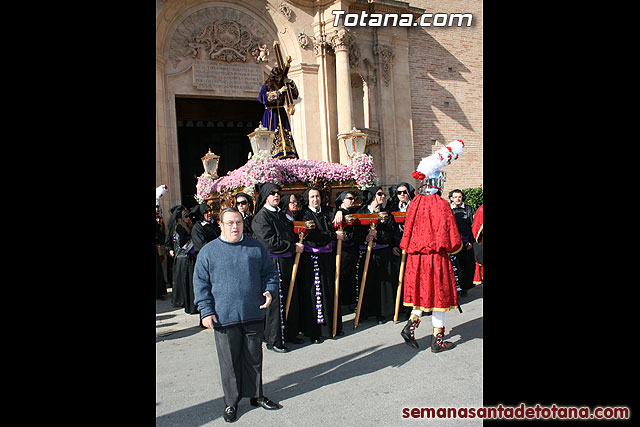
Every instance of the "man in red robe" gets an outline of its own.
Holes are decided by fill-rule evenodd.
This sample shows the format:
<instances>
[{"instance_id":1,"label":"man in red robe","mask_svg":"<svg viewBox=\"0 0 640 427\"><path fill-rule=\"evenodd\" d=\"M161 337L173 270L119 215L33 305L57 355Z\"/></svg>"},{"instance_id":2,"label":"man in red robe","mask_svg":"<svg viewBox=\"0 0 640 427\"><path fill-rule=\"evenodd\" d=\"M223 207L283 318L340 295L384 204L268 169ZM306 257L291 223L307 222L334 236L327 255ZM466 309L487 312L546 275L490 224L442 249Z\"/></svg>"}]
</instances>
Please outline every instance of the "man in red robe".
<instances>
[{"instance_id":1,"label":"man in red robe","mask_svg":"<svg viewBox=\"0 0 640 427\"><path fill-rule=\"evenodd\" d=\"M404 305L412 308L411 316L401 335L409 345L417 349L419 344L415 341L414 331L419 324L422 312L432 312L433 334L431 344L431 352L440 352L454 348L455 344L444 340L444 319L446 311L457 307L456 282L449 255L459 252L463 246L452 211L447 201L438 193L417 195L409 206L405 221L405 229L400 245L408 254L404 279Z\"/></svg>"}]
</instances>

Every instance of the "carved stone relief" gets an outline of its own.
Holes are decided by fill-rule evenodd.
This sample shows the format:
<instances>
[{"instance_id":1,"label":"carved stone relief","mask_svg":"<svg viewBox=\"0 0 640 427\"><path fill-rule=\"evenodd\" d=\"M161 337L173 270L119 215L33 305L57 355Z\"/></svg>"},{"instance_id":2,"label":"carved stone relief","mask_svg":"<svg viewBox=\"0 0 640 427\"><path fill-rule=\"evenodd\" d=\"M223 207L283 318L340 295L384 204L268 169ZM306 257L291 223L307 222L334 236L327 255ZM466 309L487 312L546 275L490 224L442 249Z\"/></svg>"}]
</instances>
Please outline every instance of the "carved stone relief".
<instances>
[{"instance_id":1,"label":"carved stone relief","mask_svg":"<svg viewBox=\"0 0 640 427\"><path fill-rule=\"evenodd\" d=\"M270 47L273 42L273 38L265 28L252 17L236 9L224 7L211 7L201 9L186 17L177 26L169 44L168 53L168 70L169 74L183 72L192 65L194 60L220 60L229 63L237 62L244 63L250 61L257 64L267 62L270 56Z\"/></svg>"},{"instance_id":2,"label":"carved stone relief","mask_svg":"<svg viewBox=\"0 0 640 427\"><path fill-rule=\"evenodd\" d=\"M300 32L297 37L300 45L302 49L308 49L312 47L313 46L314 38L310 36L303 32Z\"/></svg>"},{"instance_id":3,"label":"carved stone relief","mask_svg":"<svg viewBox=\"0 0 640 427\"><path fill-rule=\"evenodd\" d=\"M294 15L292 10L286 3L282 2L279 6L279 10L289 21L293 21Z\"/></svg>"},{"instance_id":4,"label":"carved stone relief","mask_svg":"<svg viewBox=\"0 0 640 427\"><path fill-rule=\"evenodd\" d=\"M394 55L393 49L391 46L379 45L374 45L374 54L378 56L379 63L381 68L383 81L386 86L388 86L391 79L392 62Z\"/></svg>"}]
</instances>

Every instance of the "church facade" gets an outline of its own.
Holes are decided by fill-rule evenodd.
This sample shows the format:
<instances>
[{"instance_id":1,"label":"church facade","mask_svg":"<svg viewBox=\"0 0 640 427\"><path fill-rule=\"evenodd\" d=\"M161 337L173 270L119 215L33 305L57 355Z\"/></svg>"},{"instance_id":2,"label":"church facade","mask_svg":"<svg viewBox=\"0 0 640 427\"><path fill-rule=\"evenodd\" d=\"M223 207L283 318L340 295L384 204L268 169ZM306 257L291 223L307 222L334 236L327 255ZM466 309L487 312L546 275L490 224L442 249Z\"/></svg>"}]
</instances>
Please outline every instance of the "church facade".
<instances>
[{"instance_id":1,"label":"church facade","mask_svg":"<svg viewBox=\"0 0 640 427\"><path fill-rule=\"evenodd\" d=\"M196 179L203 171L200 159L209 149L220 156L218 174L222 175L244 164L251 149L246 135L258 127L264 108L257 100L260 89L271 68L277 65L272 43L278 40L284 57L291 56L290 76L300 91L290 123L299 158L345 163L348 158L341 137L355 128L367 134L366 152L373 157L379 182L385 187L404 181L415 184L411 173L423 157L455 139L462 139L466 145L464 155L445 169L448 177L445 190L481 186L483 173L482 90L482 2L466 0L419 0L406 2L393 0L252 0L246 1L156 0L156 183L168 185L169 190L161 200L161 209L167 215L169 208L178 203L193 207ZM392 18L377 24L368 20L379 16Z\"/></svg>"}]
</instances>

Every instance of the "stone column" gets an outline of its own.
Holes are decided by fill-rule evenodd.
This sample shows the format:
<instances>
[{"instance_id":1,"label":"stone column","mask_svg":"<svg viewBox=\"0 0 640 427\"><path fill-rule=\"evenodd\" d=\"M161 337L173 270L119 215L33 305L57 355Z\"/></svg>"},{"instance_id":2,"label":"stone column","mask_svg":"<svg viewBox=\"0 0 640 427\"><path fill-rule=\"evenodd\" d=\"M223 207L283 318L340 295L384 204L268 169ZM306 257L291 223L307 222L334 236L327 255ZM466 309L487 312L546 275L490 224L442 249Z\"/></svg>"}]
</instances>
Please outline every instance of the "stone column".
<instances>
[{"instance_id":1,"label":"stone column","mask_svg":"<svg viewBox=\"0 0 640 427\"><path fill-rule=\"evenodd\" d=\"M344 144L342 135L351 131L353 126L352 111L352 101L349 60L349 48L352 37L348 30L343 27L338 29L331 39L331 43L335 51L336 63L336 92L338 112L338 132L340 159L340 163L347 163L349 159Z\"/></svg>"}]
</instances>

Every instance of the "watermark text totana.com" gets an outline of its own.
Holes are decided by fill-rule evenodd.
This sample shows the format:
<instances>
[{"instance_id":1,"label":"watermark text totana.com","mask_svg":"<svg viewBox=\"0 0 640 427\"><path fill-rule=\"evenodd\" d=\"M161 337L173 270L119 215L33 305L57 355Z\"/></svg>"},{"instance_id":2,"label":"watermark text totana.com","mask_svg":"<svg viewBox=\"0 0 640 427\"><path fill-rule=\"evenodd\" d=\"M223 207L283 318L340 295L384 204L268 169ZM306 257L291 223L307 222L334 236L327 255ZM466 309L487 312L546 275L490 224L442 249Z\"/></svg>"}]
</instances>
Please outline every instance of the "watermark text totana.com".
<instances>
[{"instance_id":1,"label":"watermark text totana.com","mask_svg":"<svg viewBox=\"0 0 640 427\"><path fill-rule=\"evenodd\" d=\"M473 17L471 13L425 13L415 18L413 14L409 13L397 14L399 13L369 13L362 11L359 13L347 13L343 10L332 10L334 17L333 26L339 26L341 21L345 27L355 27L353 26L368 27L394 26L405 27L417 26L426 27L461 27L465 26L468 27L472 25Z\"/></svg>"}]
</instances>

